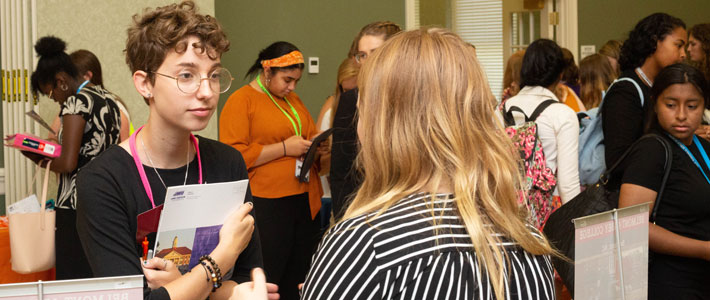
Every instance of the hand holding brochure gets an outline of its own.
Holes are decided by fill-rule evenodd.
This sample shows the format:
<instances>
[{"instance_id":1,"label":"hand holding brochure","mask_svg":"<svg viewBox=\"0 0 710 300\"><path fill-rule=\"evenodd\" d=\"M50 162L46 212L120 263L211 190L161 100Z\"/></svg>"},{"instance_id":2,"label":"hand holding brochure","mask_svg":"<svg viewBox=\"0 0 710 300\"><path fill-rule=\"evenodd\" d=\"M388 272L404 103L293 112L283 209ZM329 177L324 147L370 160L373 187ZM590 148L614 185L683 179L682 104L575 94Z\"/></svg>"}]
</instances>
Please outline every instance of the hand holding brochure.
<instances>
[{"instance_id":1,"label":"hand holding brochure","mask_svg":"<svg viewBox=\"0 0 710 300\"><path fill-rule=\"evenodd\" d=\"M166 197L158 228L154 253L156 257L168 259L175 263L183 274L199 263L199 257L210 254L216 247L219 241L219 232L229 214L240 207L245 199L248 183L247 179L239 181L196 185L175 186L167 188Z\"/></svg>"}]
</instances>

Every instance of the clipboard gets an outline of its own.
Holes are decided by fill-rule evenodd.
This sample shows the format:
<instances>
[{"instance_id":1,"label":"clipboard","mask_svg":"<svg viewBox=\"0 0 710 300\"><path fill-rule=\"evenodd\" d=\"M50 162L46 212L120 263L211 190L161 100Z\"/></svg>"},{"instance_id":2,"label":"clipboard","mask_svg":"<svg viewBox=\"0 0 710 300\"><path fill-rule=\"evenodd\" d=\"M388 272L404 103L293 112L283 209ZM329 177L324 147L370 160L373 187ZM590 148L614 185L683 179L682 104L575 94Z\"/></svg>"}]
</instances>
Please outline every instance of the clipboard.
<instances>
[{"instance_id":1,"label":"clipboard","mask_svg":"<svg viewBox=\"0 0 710 300\"><path fill-rule=\"evenodd\" d=\"M331 128L324 131L313 139L312 143L307 152L305 156L304 162L299 175L299 182L308 182L306 178L307 175L310 171L315 159L315 155L317 151L318 146L324 141L332 134L333 128Z\"/></svg>"}]
</instances>

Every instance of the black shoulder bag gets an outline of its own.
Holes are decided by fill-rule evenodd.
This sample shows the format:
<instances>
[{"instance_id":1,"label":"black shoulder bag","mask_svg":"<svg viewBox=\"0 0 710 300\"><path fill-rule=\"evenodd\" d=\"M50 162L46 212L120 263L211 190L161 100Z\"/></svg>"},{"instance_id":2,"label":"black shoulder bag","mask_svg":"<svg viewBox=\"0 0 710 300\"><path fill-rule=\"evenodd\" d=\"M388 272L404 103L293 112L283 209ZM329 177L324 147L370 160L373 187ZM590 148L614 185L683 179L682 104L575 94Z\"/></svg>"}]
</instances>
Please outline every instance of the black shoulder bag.
<instances>
[{"instance_id":1,"label":"black shoulder bag","mask_svg":"<svg viewBox=\"0 0 710 300\"><path fill-rule=\"evenodd\" d=\"M609 191L606 186L612 173L641 141L648 138L654 138L663 145L665 152L664 175L650 217L650 222L655 222L656 215L670 171L672 163L672 149L670 143L664 138L656 134L646 134L629 147L617 161L601 175L597 184L590 186L574 198L551 214L542 230L550 242L560 253L567 257L570 261L557 257L552 258L553 265L574 298L574 277L575 229L572 220L578 218L618 208L619 191Z\"/></svg>"}]
</instances>

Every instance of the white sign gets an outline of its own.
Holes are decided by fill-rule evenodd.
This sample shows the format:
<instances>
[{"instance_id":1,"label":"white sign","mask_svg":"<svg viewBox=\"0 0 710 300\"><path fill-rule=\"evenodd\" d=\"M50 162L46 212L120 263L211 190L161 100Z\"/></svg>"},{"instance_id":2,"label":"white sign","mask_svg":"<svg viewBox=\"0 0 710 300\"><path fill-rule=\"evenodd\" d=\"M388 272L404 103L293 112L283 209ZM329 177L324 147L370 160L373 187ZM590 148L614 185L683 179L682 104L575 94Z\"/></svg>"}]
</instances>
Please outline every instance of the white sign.
<instances>
[{"instance_id":1,"label":"white sign","mask_svg":"<svg viewBox=\"0 0 710 300\"><path fill-rule=\"evenodd\" d=\"M596 53L596 46L594 45L584 45L580 46L580 60L583 59L588 56Z\"/></svg>"},{"instance_id":2,"label":"white sign","mask_svg":"<svg viewBox=\"0 0 710 300\"><path fill-rule=\"evenodd\" d=\"M575 225L575 281L574 288L576 300L603 300L610 299L643 300L647 299L648 249L648 222L649 218L648 203L593 215L573 220Z\"/></svg>"}]
</instances>

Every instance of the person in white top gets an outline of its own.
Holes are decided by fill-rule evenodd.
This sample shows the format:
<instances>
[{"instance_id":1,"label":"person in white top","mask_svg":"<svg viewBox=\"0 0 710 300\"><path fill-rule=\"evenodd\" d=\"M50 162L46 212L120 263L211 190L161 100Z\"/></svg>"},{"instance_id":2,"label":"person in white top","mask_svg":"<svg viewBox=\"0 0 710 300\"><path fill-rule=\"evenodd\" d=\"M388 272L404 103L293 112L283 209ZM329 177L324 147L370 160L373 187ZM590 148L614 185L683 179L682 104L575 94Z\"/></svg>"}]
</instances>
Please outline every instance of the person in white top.
<instances>
[{"instance_id":1,"label":"person in white top","mask_svg":"<svg viewBox=\"0 0 710 300\"><path fill-rule=\"evenodd\" d=\"M536 120L538 128L538 135L542 145L548 167L556 172L558 186L554 194L559 195L563 204L567 202L580 193L580 185L578 167L578 148L579 124L576 114L569 106L553 104L543 111ZM523 58L521 73L521 84L522 88L518 94L505 102L506 111L512 106L518 106L526 115L530 116L539 104L549 99L559 100L552 91L558 85L564 66L563 54L559 46L553 41L545 39L540 39L533 42L527 49ZM515 122L519 124L525 122L525 115L514 112Z\"/></svg>"}]
</instances>

